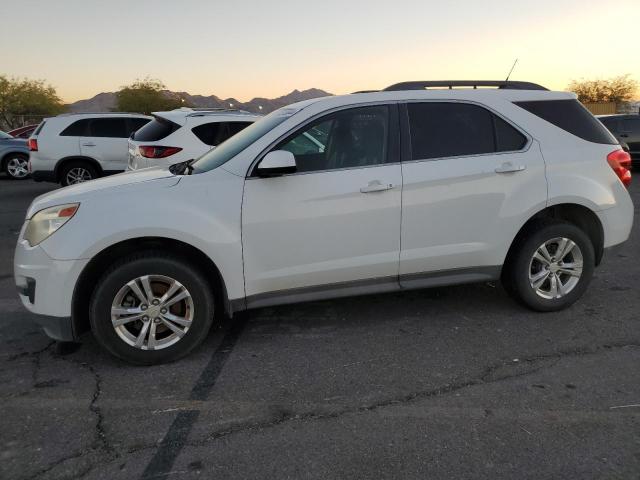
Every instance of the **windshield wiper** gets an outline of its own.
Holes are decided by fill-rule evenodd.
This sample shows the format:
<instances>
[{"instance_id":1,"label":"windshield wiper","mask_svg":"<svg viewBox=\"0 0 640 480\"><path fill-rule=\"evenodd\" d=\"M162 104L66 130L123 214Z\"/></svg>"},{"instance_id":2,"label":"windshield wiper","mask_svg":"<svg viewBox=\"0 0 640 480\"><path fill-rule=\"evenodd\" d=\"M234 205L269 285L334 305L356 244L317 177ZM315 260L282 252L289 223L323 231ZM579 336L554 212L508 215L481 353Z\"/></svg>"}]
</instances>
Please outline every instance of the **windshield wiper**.
<instances>
[{"instance_id":1,"label":"windshield wiper","mask_svg":"<svg viewBox=\"0 0 640 480\"><path fill-rule=\"evenodd\" d=\"M195 159L191 159L186 161L175 164L169 167L170 172L175 175L184 175L187 171L186 175L191 175L194 169L192 165Z\"/></svg>"}]
</instances>

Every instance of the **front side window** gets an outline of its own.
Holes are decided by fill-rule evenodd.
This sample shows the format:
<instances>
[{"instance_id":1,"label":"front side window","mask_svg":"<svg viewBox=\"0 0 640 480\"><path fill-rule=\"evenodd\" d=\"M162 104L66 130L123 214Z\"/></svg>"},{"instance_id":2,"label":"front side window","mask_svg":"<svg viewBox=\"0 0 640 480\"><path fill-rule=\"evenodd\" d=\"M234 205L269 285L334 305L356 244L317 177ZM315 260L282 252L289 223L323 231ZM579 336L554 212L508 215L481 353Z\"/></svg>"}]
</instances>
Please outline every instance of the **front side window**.
<instances>
[{"instance_id":1,"label":"front side window","mask_svg":"<svg viewBox=\"0 0 640 480\"><path fill-rule=\"evenodd\" d=\"M387 163L389 131L389 108L385 106L371 106L342 110L325 116L306 126L281 142L273 149L290 151L296 158L297 172L305 172L362 167Z\"/></svg>"},{"instance_id":2,"label":"front side window","mask_svg":"<svg viewBox=\"0 0 640 480\"><path fill-rule=\"evenodd\" d=\"M124 138L128 138L127 123L125 118L111 117L113 118L100 118L91 120L89 126L89 137L95 137Z\"/></svg>"},{"instance_id":3,"label":"front side window","mask_svg":"<svg viewBox=\"0 0 640 480\"><path fill-rule=\"evenodd\" d=\"M486 109L476 105L461 103L427 102L423 103L411 103L407 105L410 129L412 156L412 160L418 160L449 157L477 155L499 152L516 151L522 149L526 143L526 137L505 121Z\"/></svg>"}]
</instances>

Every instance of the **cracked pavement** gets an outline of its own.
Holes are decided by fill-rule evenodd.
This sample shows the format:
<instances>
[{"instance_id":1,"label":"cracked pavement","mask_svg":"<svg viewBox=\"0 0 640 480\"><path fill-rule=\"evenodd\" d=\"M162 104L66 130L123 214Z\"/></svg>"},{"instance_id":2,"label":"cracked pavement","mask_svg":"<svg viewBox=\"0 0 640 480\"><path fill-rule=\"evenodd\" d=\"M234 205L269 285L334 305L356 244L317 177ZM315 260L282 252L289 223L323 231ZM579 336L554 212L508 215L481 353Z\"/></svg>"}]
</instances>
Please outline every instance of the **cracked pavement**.
<instances>
[{"instance_id":1,"label":"cracked pavement","mask_svg":"<svg viewBox=\"0 0 640 480\"><path fill-rule=\"evenodd\" d=\"M43 334L17 299L12 276L13 248L29 201L54 185L0 180L0 479L277 478L536 478L637 478L640 471L640 229L638 212L631 241L601 266L584 298L567 311L548 314L531 313L512 302L499 285L479 284L268 308L242 315L212 331L204 345L182 361L157 367L132 367L110 358L89 335L78 349L54 344ZM631 186L636 205L640 200L640 186Z\"/></svg>"}]
</instances>

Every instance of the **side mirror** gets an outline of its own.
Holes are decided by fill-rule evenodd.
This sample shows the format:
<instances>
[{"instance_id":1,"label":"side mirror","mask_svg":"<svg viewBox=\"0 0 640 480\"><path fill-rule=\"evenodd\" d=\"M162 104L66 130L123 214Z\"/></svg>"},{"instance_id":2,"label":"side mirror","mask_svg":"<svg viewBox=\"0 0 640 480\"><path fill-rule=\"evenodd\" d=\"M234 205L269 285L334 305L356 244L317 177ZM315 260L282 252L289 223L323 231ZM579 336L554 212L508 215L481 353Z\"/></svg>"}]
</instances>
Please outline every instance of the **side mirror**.
<instances>
[{"instance_id":1,"label":"side mirror","mask_svg":"<svg viewBox=\"0 0 640 480\"><path fill-rule=\"evenodd\" d=\"M291 152L283 150L275 150L270 152L262 159L257 168L257 174L261 177L273 177L296 172L296 162L295 157Z\"/></svg>"}]
</instances>

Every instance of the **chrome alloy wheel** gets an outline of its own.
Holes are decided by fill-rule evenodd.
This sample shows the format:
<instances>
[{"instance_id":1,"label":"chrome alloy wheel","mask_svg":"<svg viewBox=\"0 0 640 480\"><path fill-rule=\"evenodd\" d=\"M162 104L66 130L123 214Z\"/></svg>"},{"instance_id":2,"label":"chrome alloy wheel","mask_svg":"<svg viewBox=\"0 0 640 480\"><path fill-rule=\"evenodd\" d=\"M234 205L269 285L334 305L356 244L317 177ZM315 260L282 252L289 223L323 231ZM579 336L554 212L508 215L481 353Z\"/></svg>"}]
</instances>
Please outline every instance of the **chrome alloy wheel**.
<instances>
[{"instance_id":1,"label":"chrome alloy wheel","mask_svg":"<svg viewBox=\"0 0 640 480\"><path fill-rule=\"evenodd\" d=\"M92 176L90 171L82 167L74 167L69 170L66 175L66 181L68 185L76 184L78 183L82 183L86 181L92 180Z\"/></svg>"},{"instance_id":2,"label":"chrome alloy wheel","mask_svg":"<svg viewBox=\"0 0 640 480\"><path fill-rule=\"evenodd\" d=\"M178 342L187 332L192 324L194 313L194 306L192 297L186 287L176 280L162 275L148 275L132 279L118 291L112 303L111 310L111 319L113 327L120 338L130 346L144 350L157 350L166 348Z\"/></svg>"},{"instance_id":3,"label":"chrome alloy wheel","mask_svg":"<svg viewBox=\"0 0 640 480\"><path fill-rule=\"evenodd\" d=\"M9 175L14 178L18 179L22 179L28 175L28 160L24 158L20 157L13 157L8 160L6 168Z\"/></svg>"},{"instance_id":4,"label":"chrome alloy wheel","mask_svg":"<svg viewBox=\"0 0 640 480\"><path fill-rule=\"evenodd\" d=\"M579 282L582 275L583 263L583 255L578 245L570 239L563 237L558 237L547 241L538 247L529 263L529 282L531 287L537 295L545 299L557 299L563 297L573 290Z\"/></svg>"}]
</instances>

